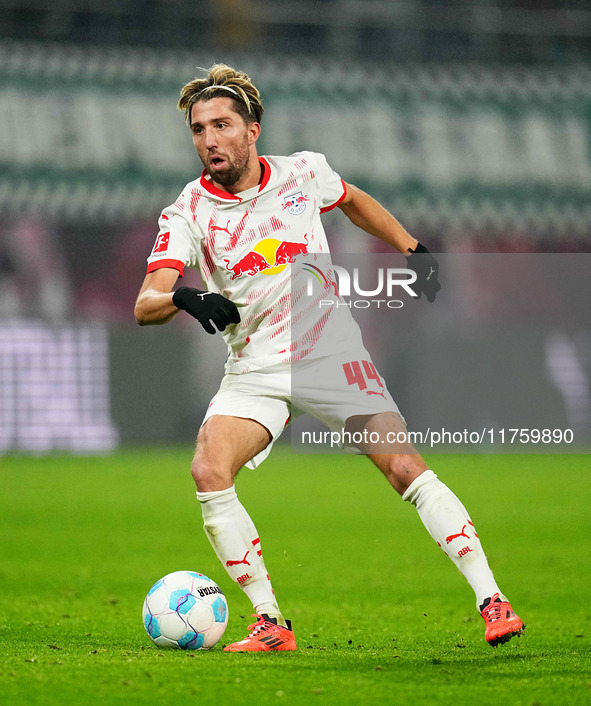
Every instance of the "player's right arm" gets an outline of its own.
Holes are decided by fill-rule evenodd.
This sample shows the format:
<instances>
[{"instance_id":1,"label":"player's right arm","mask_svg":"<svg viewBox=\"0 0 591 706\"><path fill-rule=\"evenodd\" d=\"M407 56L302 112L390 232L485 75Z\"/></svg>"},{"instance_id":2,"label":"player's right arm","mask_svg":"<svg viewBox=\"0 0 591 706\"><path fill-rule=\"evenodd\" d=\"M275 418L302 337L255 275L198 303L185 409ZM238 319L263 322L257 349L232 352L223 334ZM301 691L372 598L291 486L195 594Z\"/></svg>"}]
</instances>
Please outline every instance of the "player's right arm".
<instances>
[{"instance_id":1,"label":"player's right arm","mask_svg":"<svg viewBox=\"0 0 591 706\"><path fill-rule=\"evenodd\" d=\"M174 305L172 289L180 274L178 270L170 268L161 268L147 274L142 285L135 304L134 313L138 325L155 325L168 323L179 313L180 309Z\"/></svg>"},{"instance_id":2,"label":"player's right arm","mask_svg":"<svg viewBox=\"0 0 591 706\"><path fill-rule=\"evenodd\" d=\"M182 309L197 319L208 333L213 335L217 331L224 331L227 326L240 323L240 315L235 304L220 294L189 287L180 287L175 292L171 291L179 275L177 270L169 268L161 268L147 274L137 299L134 312L138 324L143 325L169 323Z\"/></svg>"},{"instance_id":3,"label":"player's right arm","mask_svg":"<svg viewBox=\"0 0 591 706\"><path fill-rule=\"evenodd\" d=\"M240 323L241 319L236 305L221 294L185 286L181 286L173 292L172 288L187 265L197 265L199 261L198 236L182 213L182 208L176 204L163 211L159 220L160 230L148 262L148 273L145 278L136 301L134 312L136 320L140 325L156 325L168 323L182 310L198 320L207 333L214 335L217 331L224 331L227 326ZM178 200L182 204L185 197L182 193Z\"/></svg>"}]
</instances>

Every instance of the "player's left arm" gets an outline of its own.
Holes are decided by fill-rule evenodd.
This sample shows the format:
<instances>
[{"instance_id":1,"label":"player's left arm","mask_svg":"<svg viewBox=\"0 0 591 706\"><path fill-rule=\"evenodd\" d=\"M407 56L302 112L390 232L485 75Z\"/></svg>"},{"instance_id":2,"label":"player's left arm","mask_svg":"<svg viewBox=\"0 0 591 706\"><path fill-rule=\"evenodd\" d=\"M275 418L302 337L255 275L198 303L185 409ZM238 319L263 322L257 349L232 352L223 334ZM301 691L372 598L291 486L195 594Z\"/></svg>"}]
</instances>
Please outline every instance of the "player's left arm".
<instances>
[{"instance_id":1,"label":"player's left arm","mask_svg":"<svg viewBox=\"0 0 591 706\"><path fill-rule=\"evenodd\" d=\"M352 223L366 232L384 241L398 250L407 257L407 266L418 274L415 289L425 293L429 301L434 301L436 295L440 288L438 280L438 263L425 246L409 234L393 215L368 194L352 184L346 184L346 196L338 205Z\"/></svg>"},{"instance_id":2,"label":"player's left arm","mask_svg":"<svg viewBox=\"0 0 591 706\"><path fill-rule=\"evenodd\" d=\"M388 243L404 254L408 255L418 246L418 241L409 234L393 215L389 212L371 196L352 184L346 184L347 194L338 206L353 224L370 234Z\"/></svg>"}]
</instances>

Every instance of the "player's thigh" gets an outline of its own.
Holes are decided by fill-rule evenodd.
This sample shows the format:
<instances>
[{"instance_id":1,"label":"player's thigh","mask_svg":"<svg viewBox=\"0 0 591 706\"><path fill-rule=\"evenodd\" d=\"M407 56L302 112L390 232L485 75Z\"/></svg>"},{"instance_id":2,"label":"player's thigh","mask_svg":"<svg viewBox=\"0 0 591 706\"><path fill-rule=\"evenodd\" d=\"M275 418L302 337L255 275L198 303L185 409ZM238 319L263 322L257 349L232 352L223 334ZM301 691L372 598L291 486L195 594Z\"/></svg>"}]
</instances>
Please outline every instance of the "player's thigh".
<instances>
[{"instance_id":1,"label":"player's thigh","mask_svg":"<svg viewBox=\"0 0 591 706\"><path fill-rule=\"evenodd\" d=\"M213 415L204 423L199 432L192 467L192 473L199 491L206 492L225 489L231 486L236 475L242 466L268 446L273 437L265 426L253 419L223 415Z\"/></svg>"},{"instance_id":2,"label":"player's thigh","mask_svg":"<svg viewBox=\"0 0 591 706\"><path fill-rule=\"evenodd\" d=\"M318 359L305 360L292 364L292 404L298 409L309 414L323 423L332 431L342 432L351 417L365 416L369 417L384 412L400 412L386 387L385 382L376 369L367 350L361 347L355 347L335 354Z\"/></svg>"}]
</instances>

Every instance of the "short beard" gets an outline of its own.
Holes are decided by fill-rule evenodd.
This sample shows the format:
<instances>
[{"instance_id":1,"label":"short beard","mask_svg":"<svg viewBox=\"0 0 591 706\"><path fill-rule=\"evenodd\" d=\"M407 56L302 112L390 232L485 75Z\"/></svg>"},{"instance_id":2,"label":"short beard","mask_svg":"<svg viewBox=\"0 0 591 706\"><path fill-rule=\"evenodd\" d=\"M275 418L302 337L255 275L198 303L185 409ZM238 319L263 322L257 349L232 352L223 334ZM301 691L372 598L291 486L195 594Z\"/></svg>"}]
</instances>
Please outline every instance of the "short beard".
<instances>
[{"instance_id":1,"label":"short beard","mask_svg":"<svg viewBox=\"0 0 591 706\"><path fill-rule=\"evenodd\" d=\"M214 171L207 170L212 180L226 187L235 185L247 172L248 164L239 166L233 164L222 171L212 172Z\"/></svg>"},{"instance_id":2,"label":"short beard","mask_svg":"<svg viewBox=\"0 0 591 706\"><path fill-rule=\"evenodd\" d=\"M207 170L212 180L220 184L225 187L230 187L235 185L241 178L247 174L249 163L249 151L248 146L243 145L244 149L241 149L235 156L235 160L234 164L229 164L224 170L214 172Z\"/></svg>"}]
</instances>

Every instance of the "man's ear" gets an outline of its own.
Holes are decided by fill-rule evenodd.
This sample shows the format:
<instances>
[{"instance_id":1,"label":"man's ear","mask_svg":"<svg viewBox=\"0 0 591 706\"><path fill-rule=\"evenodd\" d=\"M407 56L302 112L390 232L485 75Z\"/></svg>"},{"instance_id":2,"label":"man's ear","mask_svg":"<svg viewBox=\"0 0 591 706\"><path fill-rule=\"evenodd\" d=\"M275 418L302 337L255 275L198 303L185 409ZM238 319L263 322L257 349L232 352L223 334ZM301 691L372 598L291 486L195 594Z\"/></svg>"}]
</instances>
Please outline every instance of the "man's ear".
<instances>
[{"instance_id":1,"label":"man's ear","mask_svg":"<svg viewBox=\"0 0 591 706\"><path fill-rule=\"evenodd\" d=\"M254 122L249 123L248 128L249 138L249 142L252 146L258 139L260 135L261 131L261 127L260 123L252 121Z\"/></svg>"}]
</instances>

